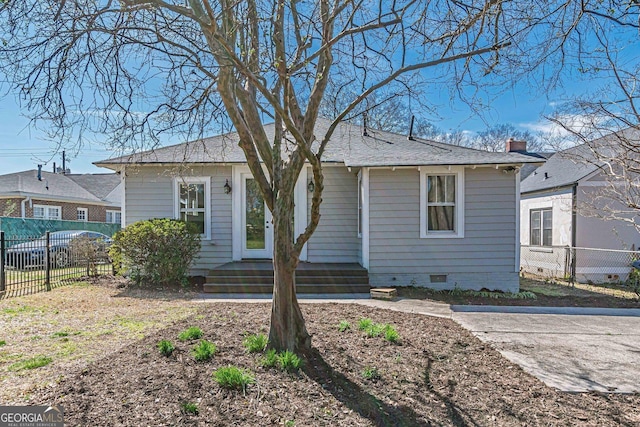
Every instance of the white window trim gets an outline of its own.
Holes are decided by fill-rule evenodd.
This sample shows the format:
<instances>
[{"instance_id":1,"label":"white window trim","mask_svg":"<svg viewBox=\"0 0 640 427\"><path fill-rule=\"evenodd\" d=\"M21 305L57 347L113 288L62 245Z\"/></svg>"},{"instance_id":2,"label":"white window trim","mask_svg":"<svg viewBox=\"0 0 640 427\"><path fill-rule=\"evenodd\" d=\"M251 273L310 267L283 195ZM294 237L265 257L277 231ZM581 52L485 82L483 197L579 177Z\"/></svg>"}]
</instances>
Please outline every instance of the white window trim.
<instances>
[{"instance_id":1,"label":"white window trim","mask_svg":"<svg viewBox=\"0 0 640 427\"><path fill-rule=\"evenodd\" d=\"M464 166L452 166L450 167L420 167L420 238L464 238ZM427 175L454 175L456 188L455 215L455 220L454 231L428 231L427 186Z\"/></svg>"},{"instance_id":2,"label":"white window trim","mask_svg":"<svg viewBox=\"0 0 640 427\"><path fill-rule=\"evenodd\" d=\"M107 216L110 212L111 213L113 220L113 221L110 222L106 220L109 219L105 217L105 221L108 223L118 224L122 222L122 212L117 210L106 210L106 214ZM121 214L121 218L120 222L116 221L115 220L117 214Z\"/></svg>"},{"instance_id":3,"label":"white window trim","mask_svg":"<svg viewBox=\"0 0 640 427\"><path fill-rule=\"evenodd\" d=\"M179 201L180 193L179 188L180 184L204 184L205 186L204 192L205 196L205 222L204 226L205 228L204 233L200 236L204 240L211 240L211 181L210 177L199 176L195 177L178 177L174 178L174 219L180 219L180 205Z\"/></svg>"},{"instance_id":4,"label":"white window trim","mask_svg":"<svg viewBox=\"0 0 640 427\"><path fill-rule=\"evenodd\" d=\"M34 204L32 208L32 214L34 218L38 219L57 220L61 220L62 218L62 207L60 206L48 205L44 205ZM36 208L43 208L45 212L45 216L43 217L35 217L34 212ZM59 212L59 217L53 218L49 216L49 212L48 209L57 209Z\"/></svg>"},{"instance_id":5,"label":"white window trim","mask_svg":"<svg viewBox=\"0 0 640 427\"><path fill-rule=\"evenodd\" d=\"M77 208L76 219L79 221L88 222L88 208L81 208L79 207ZM79 211L80 212L84 212L84 219L77 219Z\"/></svg>"},{"instance_id":6,"label":"white window trim","mask_svg":"<svg viewBox=\"0 0 640 427\"><path fill-rule=\"evenodd\" d=\"M529 216L528 220L529 224L529 245L534 248L549 248L553 247L553 207L540 207L538 208L533 208L529 209ZM540 212L540 245L533 245L531 237L533 230L531 226L531 217L533 212ZM551 213L552 220L551 233L551 245L544 245L544 212L547 211Z\"/></svg>"}]
</instances>

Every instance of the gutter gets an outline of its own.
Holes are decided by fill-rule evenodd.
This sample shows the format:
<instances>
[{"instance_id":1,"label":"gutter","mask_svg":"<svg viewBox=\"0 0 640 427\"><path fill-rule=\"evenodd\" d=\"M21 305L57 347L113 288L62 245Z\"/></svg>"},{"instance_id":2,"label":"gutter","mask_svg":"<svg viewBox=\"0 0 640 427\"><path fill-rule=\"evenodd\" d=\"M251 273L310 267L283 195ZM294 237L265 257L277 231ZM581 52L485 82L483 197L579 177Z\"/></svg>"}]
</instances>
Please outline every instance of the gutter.
<instances>
[{"instance_id":1,"label":"gutter","mask_svg":"<svg viewBox=\"0 0 640 427\"><path fill-rule=\"evenodd\" d=\"M26 204L27 202L31 202L32 200L30 196L26 196L21 202L21 218L26 218Z\"/></svg>"},{"instance_id":2,"label":"gutter","mask_svg":"<svg viewBox=\"0 0 640 427\"><path fill-rule=\"evenodd\" d=\"M576 182L572 187L572 230L571 235L572 247L577 247L577 232L576 228L577 224L577 189L578 183Z\"/></svg>"}]
</instances>

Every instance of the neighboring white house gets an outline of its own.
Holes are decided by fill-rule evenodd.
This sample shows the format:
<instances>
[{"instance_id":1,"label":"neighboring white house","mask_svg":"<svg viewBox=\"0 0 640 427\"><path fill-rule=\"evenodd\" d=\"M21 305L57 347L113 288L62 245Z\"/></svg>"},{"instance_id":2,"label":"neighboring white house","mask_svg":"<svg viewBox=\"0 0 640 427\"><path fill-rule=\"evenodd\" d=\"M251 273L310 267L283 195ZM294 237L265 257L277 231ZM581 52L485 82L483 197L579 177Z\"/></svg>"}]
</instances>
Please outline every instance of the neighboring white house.
<instances>
[{"instance_id":1,"label":"neighboring white house","mask_svg":"<svg viewBox=\"0 0 640 427\"><path fill-rule=\"evenodd\" d=\"M323 155L324 189L320 223L301 255L301 261L311 263L357 263L366 268L372 286L424 286L436 288L493 289L516 291L519 287L519 170L524 164L540 162L540 158L517 152L492 153L368 129L365 136L361 127L345 123L338 126ZM124 225L140 220L158 217L182 218L199 224L203 236L201 254L192 273L201 273L230 262L246 259L272 258L272 239L269 215L256 188L235 134L228 134L95 163L100 166L120 172L125 181ZM296 189L295 229L300 233L307 223L310 197L311 172L303 167ZM323 134L329 122L319 119L317 134ZM272 124L265 129L273 134Z\"/></svg>"},{"instance_id":2,"label":"neighboring white house","mask_svg":"<svg viewBox=\"0 0 640 427\"><path fill-rule=\"evenodd\" d=\"M628 256L622 253L599 251L597 249L618 250L637 250L640 246L640 234L632 225L620 220L606 220L604 211L599 216L597 208L609 183L598 162L587 145L581 145L557 153L550 157L547 162L528 175L521 183L521 205L520 214L522 253L522 268L524 272L559 277L569 274L570 263L574 262L576 279L581 281L608 282L623 280L630 270ZM616 204L613 198L608 204Z\"/></svg>"}]
</instances>

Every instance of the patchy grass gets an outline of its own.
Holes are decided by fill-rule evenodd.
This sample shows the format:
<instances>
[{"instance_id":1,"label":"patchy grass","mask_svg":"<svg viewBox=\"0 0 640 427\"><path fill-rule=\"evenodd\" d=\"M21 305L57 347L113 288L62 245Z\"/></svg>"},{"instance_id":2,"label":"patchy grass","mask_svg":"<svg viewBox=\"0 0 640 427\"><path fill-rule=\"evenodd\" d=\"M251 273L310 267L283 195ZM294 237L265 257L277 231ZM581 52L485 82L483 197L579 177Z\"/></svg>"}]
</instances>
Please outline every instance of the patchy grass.
<instances>
[{"instance_id":1,"label":"patchy grass","mask_svg":"<svg viewBox=\"0 0 640 427\"><path fill-rule=\"evenodd\" d=\"M18 371L36 369L50 364L53 360L51 357L39 355L34 357L11 364L7 369L10 371Z\"/></svg>"},{"instance_id":2,"label":"patchy grass","mask_svg":"<svg viewBox=\"0 0 640 427\"><path fill-rule=\"evenodd\" d=\"M46 292L0 300L0 320L3 344L0 348L0 402L7 404L23 404L28 401L34 388L45 386L70 371L104 356L106 351L110 353L176 321L196 313L197 305L161 292L147 293L116 288L115 282L99 286L84 282L78 282ZM55 362L36 369L8 369L12 365L38 355L50 355Z\"/></svg>"}]
</instances>

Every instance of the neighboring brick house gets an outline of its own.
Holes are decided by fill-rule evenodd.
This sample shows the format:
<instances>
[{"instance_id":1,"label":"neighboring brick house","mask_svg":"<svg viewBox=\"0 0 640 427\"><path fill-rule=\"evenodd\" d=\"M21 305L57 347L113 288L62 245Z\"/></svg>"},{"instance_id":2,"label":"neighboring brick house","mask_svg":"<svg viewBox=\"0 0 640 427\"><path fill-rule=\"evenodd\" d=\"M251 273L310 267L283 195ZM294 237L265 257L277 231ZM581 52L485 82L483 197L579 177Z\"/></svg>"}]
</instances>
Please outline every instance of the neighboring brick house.
<instances>
[{"instance_id":1,"label":"neighboring brick house","mask_svg":"<svg viewBox=\"0 0 640 427\"><path fill-rule=\"evenodd\" d=\"M66 220L117 223L121 223L121 210L122 188L120 176L114 173L106 174L63 174L34 170L0 175L0 216L30 218L57 219Z\"/></svg>"}]
</instances>

